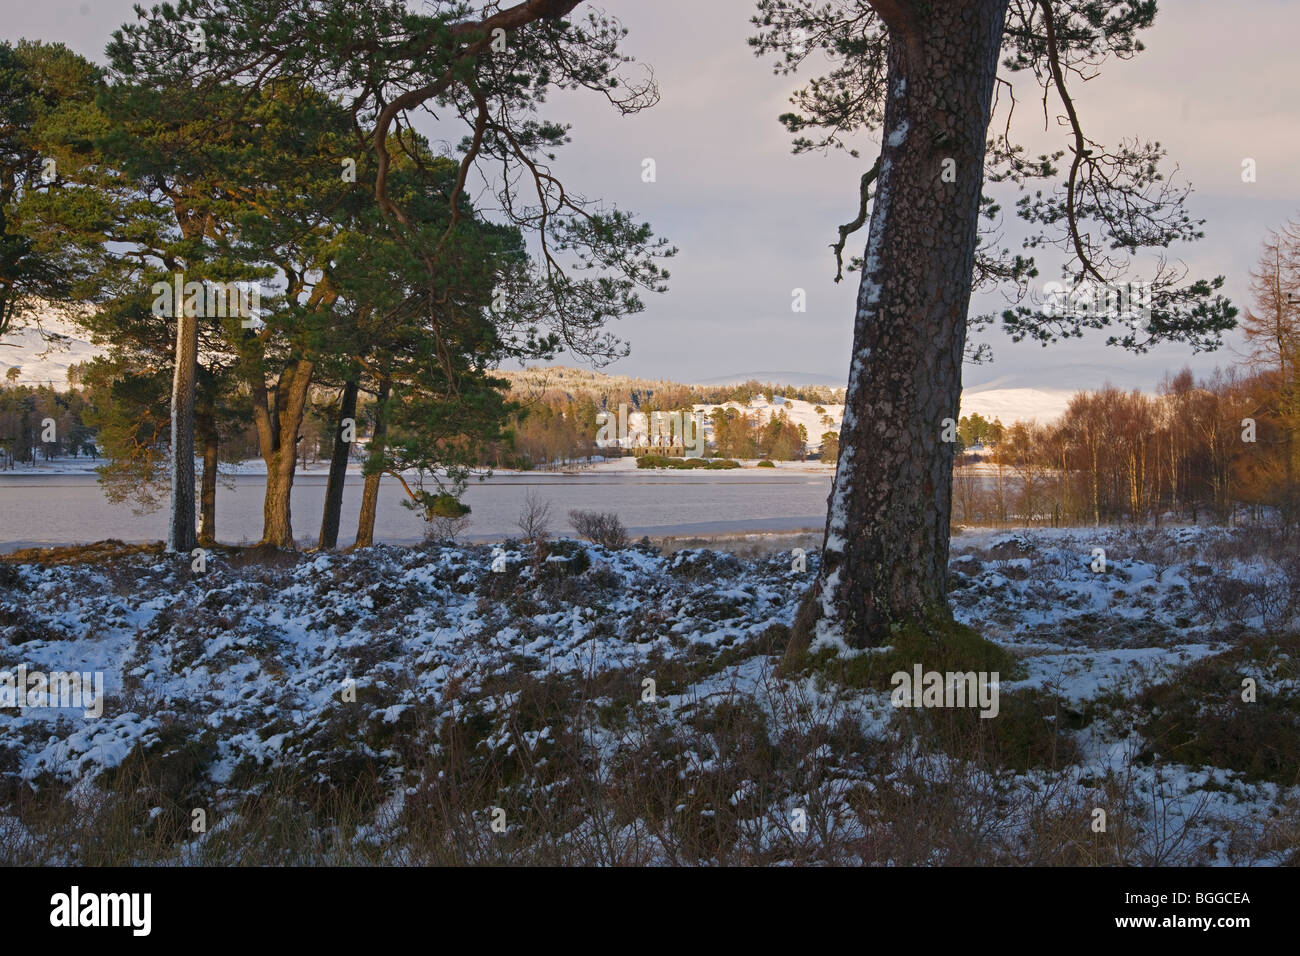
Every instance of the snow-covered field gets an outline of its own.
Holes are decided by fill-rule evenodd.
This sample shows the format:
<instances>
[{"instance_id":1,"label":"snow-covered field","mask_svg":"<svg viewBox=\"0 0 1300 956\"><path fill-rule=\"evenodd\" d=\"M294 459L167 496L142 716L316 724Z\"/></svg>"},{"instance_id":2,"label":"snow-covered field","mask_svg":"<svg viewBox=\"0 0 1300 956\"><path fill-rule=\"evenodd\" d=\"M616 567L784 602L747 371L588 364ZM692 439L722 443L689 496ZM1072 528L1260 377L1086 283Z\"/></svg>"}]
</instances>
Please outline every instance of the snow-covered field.
<instances>
[{"instance_id":1,"label":"snow-covered field","mask_svg":"<svg viewBox=\"0 0 1300 956\"><path fill-rule=\"evenodd\" d=\"M1295 627L1300 600L1300 563L1257 532L1186 528L1165 530L968 531L954 538L952 596L956 616L1020 660L1020 673L1001 675L1001 714L960 738L948 717L928 722L892 705L890 691L832 661L808 659L777 674L799 600L817 564L796 572L788 552L747 560L712 551L609 550L577 541L555 541L539 564L527 546L376 548L344 556L214 552L202 571L156 553L106 548L87 562L0 564L0 670L102 671L108 698L97 720L76 709L0 710L0 848L7 858L54 862L161 859L188 862L280 861L873 862L1295 863L1300 822L1295 760L1300 723ZM294 837L271 826L267 801L294 809ZM1241 702L1243 679L1257 682L1257 702Z\"/></svg>"}]
</instances>

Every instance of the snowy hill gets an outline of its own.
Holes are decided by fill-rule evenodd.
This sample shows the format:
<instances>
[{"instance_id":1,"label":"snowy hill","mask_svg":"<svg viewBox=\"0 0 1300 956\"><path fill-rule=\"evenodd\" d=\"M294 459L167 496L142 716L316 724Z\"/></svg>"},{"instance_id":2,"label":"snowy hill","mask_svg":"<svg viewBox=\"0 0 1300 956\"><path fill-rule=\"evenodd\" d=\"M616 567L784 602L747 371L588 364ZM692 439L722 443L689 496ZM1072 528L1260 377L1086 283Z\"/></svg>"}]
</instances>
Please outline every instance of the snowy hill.
<instances>
[{"instance_id":1,"label":"snowy hill","mask_svg":"<svg viewBox=\"0 0 1300 956\"><path fill-rule=\"evenodd\" d=\"M807 435L809 450L815 452L821 448L821 436L828 431L838 432L842 422L844 406L840 404L818 405L812 402L775 396L769 401L766 395L757 395L744 406L737 402L728 402L721 406L698 404L693 407L707 417L719 408L733 408L756 419L759 425L763 425L784 412L789 420L797 426L802 425ZM705 425L706 440L712 440L712 425ZM824 416L832 419L829 424L823 421ZM815 411L819 406L824 412Z\"/></svg>"},{"instance_id":2,"label":"snowy hill","mask_svg":"<svg viewBox=\"0 0 1300 956\"><path fill-rule=\"evenodd\" d=\"M1017 421L1035 421L1045 424L1055 420L1063 414L1074 392L1062 389L1012 388L996 388L980 387L963 391L961 402L961 415L979 414L989 420L1000 419L1003 424L1009 425Z\"/></svg>"},{"instance_id":3,"label":"snowy hill","mask_svg":"<svg viewBox=\"0 0 1300 956\"><path fill-rule=\"evenodd\" d=\"M45 335L32 326L10 334L0 345L0 382L11 367L20 368L19 384L67 387L67 369L104 351L87 340L85 333L69 321L50 314L41 319ZM988 419L998 418L1006 425L1018 420L1048 423L1061 416L1075 390L1066 388L1046 389L1009 385L1014 377L1005 376L986 384L966 389L962 394L961 415L977 413ZM844 406L829 404L823 406L834 423L826 426L814 403L776 396L774 402L759 394L744 406L732 401L726 405L757 417L761 425L783 409L791 421L806 428L811 450L818 449L823 432L840 429ZM585 370L557 367L545 370L545 385L580 391L604 384L639 381ZM790 381L779 376L792 373L770 373L728 377L725 382L752 380ZM709 416L719 405L695 405L696 410ZM645 429L644 416L634 413L629 422ZM506 373L505 377L522 382L528 373ZM829 380L813 383L800 380L799 384L836 385ZM723 379L692 384L703 385L723 384ZM666 379L653 383L662 386L676 384Z\"/></svg>"},{"instance_id":4,"label":"snowy hill","mask_svg":"<svg viewBox=\"0 0 1300 956\"><path fill-rule=\"evenodd\" d=\"M51 385L57 389L67 388L67 373L70 366L91 359L105 350L89 342L86 334L73 323L52 313L41 316L40 327L30 326L9 333L0 344L0 382L8 383L7 375L11 368L19 368L18 384L31 385Z\"/></svg>"}]
</instances>

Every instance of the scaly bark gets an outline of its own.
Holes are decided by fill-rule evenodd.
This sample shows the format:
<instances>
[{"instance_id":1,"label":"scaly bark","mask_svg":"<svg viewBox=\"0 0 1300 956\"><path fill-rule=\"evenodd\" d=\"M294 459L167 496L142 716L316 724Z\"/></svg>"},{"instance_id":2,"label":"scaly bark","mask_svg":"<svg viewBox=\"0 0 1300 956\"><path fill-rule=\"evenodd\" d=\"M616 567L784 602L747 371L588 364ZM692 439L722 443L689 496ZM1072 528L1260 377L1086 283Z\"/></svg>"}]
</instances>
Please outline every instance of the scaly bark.
<instances>
[{"instance_id":1,"label":"scaly bark","mask_svg":"<svg viewBox=\"0 0 1300 956\"><path fill-rule=\"evenodd\" d=\"M352 444L344 439L347 423L351 421L354 431L359 384L356 379L345 382L340 404L339 419L337 423L326 492L318 548L323 549L336 549L341 517L341 511L347 466Z\"/></svg>"},{"instance_id":2,"label":"scaly bark","mask_svg":"<svg viewBox=\"0 0 1300 956\"><path fill-rule=\"evenodd\" d=\"M852 360L835 482L831 495L821 570L798 615L793 644L856 648L887 643L893 625L924 621L936 609L946 613L954 442L944 441L944 419L958 419L962 368L989 116L1008 0L951 0L940 5L898 1L873 4L889 26L887 97L876 195L857 304Z\"/></svg>"},{"instance_id":3,"label":"scaly bark","mask_svg":"<svg viewBox=\"0 0 1300 956\"><path fill-rule=\"evenodd\" d=\"M199 418L198 429L203 445L203 470L201 480L200 503L200 516L198 536L198 543L205 547L214 545L216 541L215 521L219 439L215 421L210 409Z\"/></svg>"},{"instance_id":4,"label":"scaly bark","mask_svg":"<svg viewBox=\"0 0 1300 956\"><path fill-rule=\"evenodd\" d=\"M171 410L170 510L166 547L169 552L188 553L197 547L195 520L194 416L197 363L197 316L187 315L182 303L176 303L177 328Z\"/></svg>"},{"instance_id":5,"label":"scaly bark","mask_svg":"<svg viewBox=\"0 0 1300 956\"><path fill-rule=\"evenodd\" d=\"M368 547L372 545L377 508L377 500L382 473L366 474L359 518L355 547ZM381 460L386 447L387 417L386 405L390 394L390 380L386 377L381 377L378 390L376 422L369 446L369 458L372 464Z\"/></svg>"},{"instance_id":6,"label":"scaly bark","mask_svg":"<svg viewBox=\"0 0 1300 956\"><path fill-rule=\"evenodd\" d=\"M267 482L264 500L264 524L261 544L284 549L294 549L291 513L291 491L296 468L296 446L309 392L314 363L305 359L299 359L286 367L273 391L267 389L263 382L254 381L254 411L261 452L267 468Z\"/></svg>"}]
</instances>

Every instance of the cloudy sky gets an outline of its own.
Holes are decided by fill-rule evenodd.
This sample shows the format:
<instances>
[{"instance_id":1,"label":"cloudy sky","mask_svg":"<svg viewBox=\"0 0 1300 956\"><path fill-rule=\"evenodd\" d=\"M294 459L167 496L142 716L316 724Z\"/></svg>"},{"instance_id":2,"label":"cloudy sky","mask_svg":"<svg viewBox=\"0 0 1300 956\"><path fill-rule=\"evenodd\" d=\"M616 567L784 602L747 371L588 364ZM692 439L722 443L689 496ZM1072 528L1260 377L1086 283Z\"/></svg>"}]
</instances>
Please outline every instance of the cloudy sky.
<instances>
[{"instance_id":1,"label":"cloudy sky","mask_svg":"<svg viewBox=\"0 0 1300 956\"><path fill-rule=\"evenodd\" d=\"M555 169L572 190L632 209L678 246L670 293L649 299L645 313L619 323L617 332L632 345L632 354L612 370L639 375L705 382L749 375L842 384L846 376L856 281L834 284L830 244L837 225L853 217L858 177L874 158L877 141L861 137L862 161L843 154L794 157L777 119L798 79L774 76L768 62L754 57L746 44L753 0L606 0L601 6L630 30L625 49L654 68L663 100L652 110L624 118L592 95L556 97L549 115L573 123L572 144L562 150ZM1228 296L1239 306L1247 305L1249 276L1264 232L1300 214L1300 112L1296 66L1300 35L1300 5L1291 0L1164 0L1155 27L1145 35L1147 51L1073 91L1092 137L1110 146L1123 136L1159 140L1193 186L1192 213L1207 220L1204 241L1174 250L1197 275L1226 275ZM1166 370L1189 364L1200 372L1235 360L1231 351L1198 356L1179 346L1162 346L1146 356L1131 356L1102 344L1102 336L1050 347L1016 344L993 330L994 362L966 369L965 384L1055 388L1094 388L1108 380L1120 386L1152 388ZM130 0L7 0L1 37L60 41L98 61L111 29L133 17ZM1016 113L1020 138L1032 147L1046 144L1041 109L1023 101ZM807 313L791 312L793 288L807 290ZM656 160L657 182L641 182L644 158ZM1241 182L1244 158L1256 160L1257 182ZM996 309L996 299L976 305ZM865 244L865 230L852 241Z\"/></svg>"}]
</instances>

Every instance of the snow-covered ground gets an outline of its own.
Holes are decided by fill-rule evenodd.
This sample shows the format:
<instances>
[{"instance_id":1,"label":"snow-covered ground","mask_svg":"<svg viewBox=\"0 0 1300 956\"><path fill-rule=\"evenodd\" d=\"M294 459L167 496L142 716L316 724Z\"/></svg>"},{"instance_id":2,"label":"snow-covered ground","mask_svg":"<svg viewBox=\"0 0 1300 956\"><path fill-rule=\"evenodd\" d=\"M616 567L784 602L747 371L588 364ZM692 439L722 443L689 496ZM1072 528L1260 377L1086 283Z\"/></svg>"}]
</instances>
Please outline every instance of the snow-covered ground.
<instances>
[{"instance_id":1,"label":"snow-covered ground","mask_svg":"<svg viewBox=\"0 0 1300 956\"><path fill-rule=\"evenodd\" d=\"M962 533L953 539L952 599L957 617L1020 659L1024 672L1002 677L1003 715L1030 690L1052 700L1066 757L1056 765L992 771L923 750L886 690L840 682L833 667L777 676L775 668L818 556L797 571L788 552L752 561L710 551L613 550L561 540L539 566L525 547L379 547L356 553L252 558L240 552L214 552L203 569L153 553L105 554L93 563L0 565L0 670L101 671L109 694L102 718L86 719L80 710L0 710L0 780L93 804L129 762L185 760L184 784L149 815L199 805L224 827L238 828L247 797L273 787L285 769L334 784L365 766L384 793L348 849L379 862L404 861L423 824L414 807L445 791L453 757L495 769L491 792L464 825L487 829L495 805L532 822L509 831L517 842L609 840L641 862L680 862L682 852L649 810L638 820L603 802L643 779L673 780L667 828L727 816L728 834L764 861L918 862L907 840L939 792L962 794L965 826L987 810L997 819L969 852L1022 863L1049 818L1079 828L1062 839L1079 846L1101 840L1100 862L1295 863L1295 846L1277 842L1296 817L1300 788L1250 768L1184 763L1145 727L1151 694L1171 692L1192 665L1208 666L1254 635L1294 633L1300 568L1251 550L1251 533L1184 527L1156 532L1113 529ZM1250 736L1254 714L1297 715L1295 664L1279 636L1273 653L1239 671L1259 682L1260 711L1244 711L1235 733ZM0 812L0 839L12 854L52 862L77 861L78 848L53 844L12 810ZM761 779L719 737L740 712L759 729L747 747L768 755L776 776ZM662 761L666 775L619 782L629 760ZM960 859L953 834L931 834L933 863ZM206 836L186 833L175 859L204 860ZM1094 806L1111 812L1113 838L1088 830ZM797 809L814 818L804 833L788 824ZM722 779L735 793L708 796ZM468 752L456 734L473 726Z\"/></svg>"}]
</instances>

